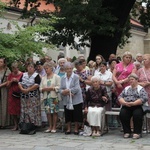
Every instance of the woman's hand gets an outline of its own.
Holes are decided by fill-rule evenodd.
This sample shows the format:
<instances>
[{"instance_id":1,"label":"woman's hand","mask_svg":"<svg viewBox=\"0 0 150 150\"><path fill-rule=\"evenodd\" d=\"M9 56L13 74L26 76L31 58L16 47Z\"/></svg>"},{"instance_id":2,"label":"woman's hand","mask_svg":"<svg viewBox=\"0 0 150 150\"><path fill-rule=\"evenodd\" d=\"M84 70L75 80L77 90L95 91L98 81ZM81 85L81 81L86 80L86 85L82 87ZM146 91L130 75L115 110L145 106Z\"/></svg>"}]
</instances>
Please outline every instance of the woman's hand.
<instances>
[{"instance_id":1,"label":"woman's hand","mask_svg":"<svg viewBox=\"0 0 150 150\"><path fill-rule=\"evenodd\" d=\"M66 89L62 91L62 94L65 95L70 95L70 90L68 89Z\"/></svg>"},{"instance_id":2,"label":"woman's hand","mask_svg":"<svg viewBox=\"0 0 150 150\"><path fill-rule=\"evenodd\" d=\"M88 109L89 108L85 107L84 112L86 115L88 113Z\"/></svg>"},{"instance_id":3,"label":"woman's hand","mask_svg":"<svg viewBox=\"0 0 150 150\"><path fill-rule=\"evenodd\" d=\"M14 78L10 81L13 82L18 82L18 79L16 78Z\"/></svg>"},{"instance_id":4,"label":"woman's hand","mask_svg":"<svg viewBox=\"0 0 150 150\"><path fill-rule=\"evenodd\" d=\"M118 82L116 85L117 87L121 89L122 88L123 88L122 84Z\"/></svg>"},{"instance_id":5,"label":"woman's hand","mask_svg":"<svg viewBox=\"0 0 150 150\"><path fill-rule=\"evenodd\" d=\"M27 89L22 89L22 91L21 89L22 93L26 94L30 91Z\"/></svg>"},{"instance_id":6,"label":"woman's hand","mask_svg":"<svg viewBox=\"0 0 150 150\"><path fill-rule=\"evenodd\" d=\"M46 87L42 89L43 92L48 91L46 92L54 90L54 87Z\"/></svg>"},{"instance_id":7,"label":"woman's hand","mask_svg":"<svg viewBox=\"0 0 150 150\"><path fill-rule=\"evenodd\" d=\"M146 82L145 84L144 82L144 87L149 86L150 84L150 82Z\"/></svg>"},{"instance_id":8,"label":"woman's hand","mask_svg":"<svg viewBox=\"0 0 150 150\"><path fill-rule=\"evenodd\" d=\"M107 97L103 96L102 95L102 100L107 103L108 101Z\"/></svg>"},{"instance_id":9,"label":"woman's hand","mask_svg":"<svg viewBox=\"0 0 150 150\"><path fill-rule=\"evenodd\" d=\"M135 106L135 103L133 102L126 102L125 101L124 106L129 107Z\"/></svg>"}]
</instances>

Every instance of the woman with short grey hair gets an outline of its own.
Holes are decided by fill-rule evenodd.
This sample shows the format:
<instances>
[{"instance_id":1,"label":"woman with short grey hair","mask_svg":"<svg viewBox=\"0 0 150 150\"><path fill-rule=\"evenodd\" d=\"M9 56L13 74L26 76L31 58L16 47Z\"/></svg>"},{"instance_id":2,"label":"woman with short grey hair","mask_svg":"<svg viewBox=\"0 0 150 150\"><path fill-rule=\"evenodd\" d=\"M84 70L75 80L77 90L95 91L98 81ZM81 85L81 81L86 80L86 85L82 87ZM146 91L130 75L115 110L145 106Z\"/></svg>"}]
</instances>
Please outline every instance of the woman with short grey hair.
<instances>
[{"instance_id":1,"label":"woman with short grey hair","mask_svg":"<svg viewBox=\"0 0 150 150\"><path fill-rule=\"evenodd\" d=\"M101 134L102 125L102 121L105 121L101 118L103 118L105 109L104 108L104 107L107 103L109 101L109 97L108 97L106 88L105 87L100 85L100 77L98 76L93 76L91 79L92 85L88 90L86 94L85 112L87 113L87 120L92 128L92 136L100 136Z\"/></svg>"},{"instance_id":2,"label":"woman with short grey hair","mask_svg":"<svg viewBox=\"0 0 150 150\"><path fill-rule=\"evenodd\" d=\"M66 62L64 65L65 71L66 71L65 75L61 78L61 82L60 91L64 107L65 117L65 121L67 124L67 129L65 133L66 134L71 134L71 122L75 122L74 134L77 135L78 135L79 131L78 130L78 123L83 121L82 106L83 101L82 94L79 82L79 76L73 73L73 64L69 62Z\"/></svg>"}]
</instances>

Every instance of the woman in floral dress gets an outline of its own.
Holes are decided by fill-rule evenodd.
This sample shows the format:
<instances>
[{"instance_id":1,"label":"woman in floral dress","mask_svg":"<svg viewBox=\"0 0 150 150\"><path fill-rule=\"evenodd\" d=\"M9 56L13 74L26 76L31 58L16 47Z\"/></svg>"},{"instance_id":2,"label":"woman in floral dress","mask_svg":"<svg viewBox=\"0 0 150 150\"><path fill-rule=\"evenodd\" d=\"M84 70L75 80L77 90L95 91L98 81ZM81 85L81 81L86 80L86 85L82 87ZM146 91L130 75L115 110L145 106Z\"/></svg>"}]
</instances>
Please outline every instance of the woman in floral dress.
<instances>
[{"instance_id":1,"label":"woman in floral dress","mask_svg":"<svg viewBox=\"0 0 150 150\"><path fill-rule=\"evenodd\" d=\"M27 66L27 72L23 73L23 74L18 84L21 91L21 109L20 122L24 122L25 121L27 123L31 122L32 123L36 126L41 126L41 111L40 100L39 87L41 80L41 79L38 73L35 72L35 64L31 62Z\"/></svg>"},{"instance_id":2,"label":"woman in floral dress","mask_svg":"<svg viewBox=\"0 0 150 150\"><path fill-rule=\"evenodd\" d=\"M80 86L82 91L83 99L83 107L84 109L85 102L86 92L87 88L86 90L87 85L91 85L91 75L89 70L85 70L82 64L82 61L81 60L77 60L76 62L75 60L75 66L77 70L76 70L73 72L79 76Z\"/></svg>"}]
</instances>

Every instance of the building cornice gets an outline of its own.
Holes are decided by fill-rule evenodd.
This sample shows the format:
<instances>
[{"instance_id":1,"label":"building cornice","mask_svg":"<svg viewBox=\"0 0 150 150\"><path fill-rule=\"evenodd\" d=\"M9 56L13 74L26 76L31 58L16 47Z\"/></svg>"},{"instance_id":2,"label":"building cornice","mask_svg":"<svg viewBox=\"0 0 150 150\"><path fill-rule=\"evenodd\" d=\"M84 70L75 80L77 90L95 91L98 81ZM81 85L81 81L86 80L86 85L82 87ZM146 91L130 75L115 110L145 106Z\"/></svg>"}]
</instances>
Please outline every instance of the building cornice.
<instances>
[{"instance_id":1,"label":"building cornice","mask_svg":"<svg viewBox=\"0 0 150 150\"><path fill-rule=\"evenodd\" d=\"M132 29L131 28L130 33L133 34L145 37L147 34L147 32L142 31L134 29Z\"/></svg>"}]
</instances>

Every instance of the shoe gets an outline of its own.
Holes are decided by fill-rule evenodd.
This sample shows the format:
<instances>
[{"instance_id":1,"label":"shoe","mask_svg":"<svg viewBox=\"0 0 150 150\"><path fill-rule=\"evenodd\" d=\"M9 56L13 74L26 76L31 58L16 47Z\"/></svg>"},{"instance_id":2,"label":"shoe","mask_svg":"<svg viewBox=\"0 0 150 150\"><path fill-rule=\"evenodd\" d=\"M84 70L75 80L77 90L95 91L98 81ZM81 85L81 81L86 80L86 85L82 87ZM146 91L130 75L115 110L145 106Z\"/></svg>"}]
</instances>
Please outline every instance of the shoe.
<instances>
[{"instance_id":1,"label":"shoe","mask_svg":"<svg viewBox=\"0 0 150 150\"><path fill-rule=\"evenodd\" d=\"M70 131L66 131L65 134L67 135L72 133Z\"/></svg>"},{"instance_id":2,"label":"shoe","mask_svg":"<svg viewBox=\"0 0 150 150\"><path fill-rule=\"evenodd\" d=\"M98 132L94 135L98 137L101 135L100 131L96 131Z\"/></svg>"},{"instance_id":3,"label":"shoe","mask_svg":"<svg viewBox=\"0 0 150 150\"><path fill-rule=\"evenodd\" d=\"M140 138L140 134L133 134L133 137L131 138L135 139L139 139Z\"/></svg>"},{"instance_id":4,"label":"shoe","mask_svg":"<svg viewBox=\"0 0 150 150\"><path fill-rule=\"evenodd\" d=\"M124 138L129 138L130 136L130 134L129 133L125 133L124 136Z\"/></svg>"},{"instance_id":5,"label":"shoe","mask_svg":"<svg viewBox=\"0 0 150 150\"><path fill-rule=\"evenodd\" d=\"M17 131L18 129L18 127L14 127L14 128L10 130L14 131Z\"/></svg>"},{"instance_id":6,"label":"shoe","mask_svg":"<svg viewBox=\"0 0 150 150\"><path fill-rule=\"evenodd\" d=\"M93 131L92 136L96 136L96 131Z\"/></svg>"},{"instance_id":7,"label":"shoe","mask_svg":"<svg viewBox=\"0 0 150 150\"><path fill-rule=\"evenodd\" d=\"M51 130L51 133L56 133L56 130Z\"/></svg>"},{"instance_id":8,"label":"shoe","mask_svg":"<svg viewBox=\"0 0 150 150\"><path fill-rule=\"evenodd\" d=\"M79 135L79 133L80 132L76 131L75 130L74 135Z\"/></svg>"},{"instance_id":9,"label":"shoe","mask_svg":"<svg viewBox=\"0 0 150 150\"><path fill-rule=\"evenodd\" d=\"M52 130L48 129L43 132L45 133L50 133L51 131Z\"/></svg>"}]
</instances>

